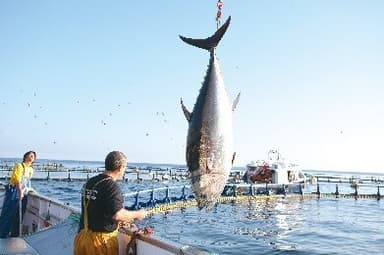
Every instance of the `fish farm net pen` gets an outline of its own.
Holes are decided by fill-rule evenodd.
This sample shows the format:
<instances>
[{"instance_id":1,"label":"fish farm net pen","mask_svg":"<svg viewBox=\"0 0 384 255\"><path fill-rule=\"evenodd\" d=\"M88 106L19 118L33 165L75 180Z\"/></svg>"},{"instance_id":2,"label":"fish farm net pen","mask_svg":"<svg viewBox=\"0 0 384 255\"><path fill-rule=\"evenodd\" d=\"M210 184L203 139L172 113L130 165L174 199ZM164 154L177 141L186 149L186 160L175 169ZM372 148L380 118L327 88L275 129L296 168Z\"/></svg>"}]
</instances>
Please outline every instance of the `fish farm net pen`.
<instances>
[{"instance_id":1,"label":"fish farm net pen","mask_svg":"<svg viewBox=\"0 0 384 255\"><path fill-rule=\"evenodd\" d=\"M321 193L317 191L312 193L292 194L256 194L258 195L245 194L222 196L215 200L216 204L235 203L254 201L284 199L318 199L325 198L348 199L373 199L380 200L384 198L384 195L381 196L379 186L377 194L358 194L357 192L348 194L332 193ZM176 209L180 209L188 207L197 206L197 202L192 195L186 196L183 188L183 194L178 197L169 197L169 193L166 192L166 196L161 199L155 199L154 190L146 190L128 194L131 195L136 194L135 203L130 206L126 206L126 209L132 210L142 208L146 208L150 214L154 214L165 213ZM140 202L138 194L142 194L145 193L150 193L150 197L149 200ZM156 189L158 192L160 189Z\"/></svg>"}]
</instances>

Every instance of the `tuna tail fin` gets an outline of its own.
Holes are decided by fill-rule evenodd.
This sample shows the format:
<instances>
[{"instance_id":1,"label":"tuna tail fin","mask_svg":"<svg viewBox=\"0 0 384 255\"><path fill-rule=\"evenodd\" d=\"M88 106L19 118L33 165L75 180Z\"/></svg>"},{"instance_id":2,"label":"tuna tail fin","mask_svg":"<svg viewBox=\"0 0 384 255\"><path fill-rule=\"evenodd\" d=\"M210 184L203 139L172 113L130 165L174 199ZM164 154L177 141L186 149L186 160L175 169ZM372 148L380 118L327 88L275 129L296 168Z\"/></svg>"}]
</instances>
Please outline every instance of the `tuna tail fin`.
<instances>
[{"instance_id":1,"label":"tuna tail fin","mask_svg":"<svg viewBox=\"0 0 384 255\"><path fill-rule=\"evenodd\" d=\"M225 33L230 23L231 17L232 16L229 16L225 23L216 31L214 35L205 39L197 39L187 38L180 35L179 34L180 39L184 41L185 43L210 51L216 47Z\"/></svg>"}]
</instances>

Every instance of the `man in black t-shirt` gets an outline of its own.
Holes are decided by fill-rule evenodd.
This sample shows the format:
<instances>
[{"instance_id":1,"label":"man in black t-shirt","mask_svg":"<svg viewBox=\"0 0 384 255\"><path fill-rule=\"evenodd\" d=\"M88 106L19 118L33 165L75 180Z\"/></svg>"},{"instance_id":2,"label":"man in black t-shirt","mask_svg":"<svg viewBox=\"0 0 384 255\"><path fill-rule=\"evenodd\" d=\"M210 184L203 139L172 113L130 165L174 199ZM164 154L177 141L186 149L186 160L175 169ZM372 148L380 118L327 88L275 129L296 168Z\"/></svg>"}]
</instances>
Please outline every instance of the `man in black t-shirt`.
<instances>
[{"instance_id":1,"label":"man in black t-shirt","mask_svg":"<svg viewBox=\"0 0 384 255\"><path fill-rule=\"evenodd\" d=\"M117 238L119 222L130 222L134 220L142 220L147 214L146 210L129 211L123 208L123 196L120 188L115 180L121 179L127 165L126 157L122 152L112 151L107 156L105 160L105 172L89 179L82 189L82 210L78 234L76 235L74 243L74 255L83 255L114 254L118 254L118 242Z\"/></svg>"}]
</instances>

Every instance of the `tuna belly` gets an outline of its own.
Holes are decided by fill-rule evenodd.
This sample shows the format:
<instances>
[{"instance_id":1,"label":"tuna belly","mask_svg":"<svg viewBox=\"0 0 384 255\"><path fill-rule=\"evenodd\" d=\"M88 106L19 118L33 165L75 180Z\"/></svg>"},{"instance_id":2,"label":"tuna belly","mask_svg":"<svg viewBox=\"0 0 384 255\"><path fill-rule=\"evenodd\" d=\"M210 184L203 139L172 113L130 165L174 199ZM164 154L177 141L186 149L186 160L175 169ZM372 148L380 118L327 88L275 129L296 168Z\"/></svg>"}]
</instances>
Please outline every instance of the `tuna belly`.
<instances>
[{"instance_id":1,"label":"tuna belly","mask_svg":"<svg viewBox=\"0 0 384 255\"><path fill-rule=\"evenodd\" d=\"M227 180L227 176L224 174L214 173L209 174L205 174L193 177L192 180L192 189L195 195L199 208L207 207L211 207L221 195Z\"/></svg>"}]
</instances>

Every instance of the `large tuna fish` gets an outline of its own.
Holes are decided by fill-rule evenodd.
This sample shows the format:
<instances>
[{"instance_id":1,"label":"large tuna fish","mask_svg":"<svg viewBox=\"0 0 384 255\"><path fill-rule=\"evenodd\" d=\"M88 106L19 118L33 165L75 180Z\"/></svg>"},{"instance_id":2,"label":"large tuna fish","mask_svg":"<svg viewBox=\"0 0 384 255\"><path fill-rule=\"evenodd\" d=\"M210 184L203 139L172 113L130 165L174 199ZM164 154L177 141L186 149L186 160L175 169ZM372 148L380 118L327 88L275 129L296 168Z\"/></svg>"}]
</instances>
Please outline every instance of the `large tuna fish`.
<instances>
[{"instance_id":1,"label":"large tuna fish","mask_svg":"<svg viewBox=\"0 0 384 255\"><path fill-rule=\"evenodd\" d=\"M235 155L233 143L232 124L232 113L239 99L239 94L234 103L230 103L224 84L218 61L215 54L215 48L226 31L230 23L230 16L227 21L218 29L214 35L205 39L193 39L180 36L183 41L194 46L210 51L210 58L207 72L198 97L192 112L189 112L181 99L181 103L184 114L189 123L186 151L186 158L188 169L190 173L192 188L198 203L198 208L209 207L220 197L228 178L231 167L232 167Z\"/></svg>"}]
</instances>

